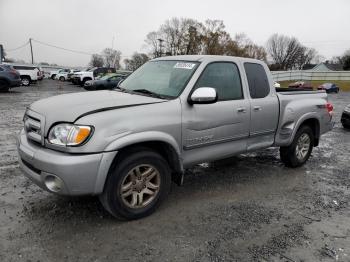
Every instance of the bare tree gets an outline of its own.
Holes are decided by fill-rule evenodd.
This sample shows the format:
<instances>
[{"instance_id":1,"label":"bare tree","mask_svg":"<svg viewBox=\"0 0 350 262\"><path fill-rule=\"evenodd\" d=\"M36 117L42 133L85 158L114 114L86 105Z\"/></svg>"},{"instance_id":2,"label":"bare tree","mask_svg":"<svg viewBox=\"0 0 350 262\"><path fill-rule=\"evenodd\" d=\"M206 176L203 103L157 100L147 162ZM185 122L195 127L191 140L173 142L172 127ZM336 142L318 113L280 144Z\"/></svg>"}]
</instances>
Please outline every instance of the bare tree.
<instances>
[{"instance_id":1,"label":"bare tree","mask_svg":"<svg viewBox=\"0 0 350 262\"><path fill-rule=\"evenodd\" d=\"M158 31L150 32L147 36L145 41L150 48L150 55L154 57L162 56L162 54L171 55L207 54L214 55L225 55L251 57L263 60L266 60L266 52L264 48L255 44L244 34L236 35L235 39L232 39L230 35L225 29L224 21L218 20L206 20L204 24L193 19L185 18L172 18L165 21L165 23L161 25Z\"/></svg>"},{"instance_id":2,"label":"bare tree","mask_svg":"<svg viewBox=\"0 0 350 262\"><path fill-rule=\"evenodd\" d=\"M121 52L117 50L110 48L105 48L102 52L102 56L104 60L104 66L118 69L120 68Z\"/></svg>"},{"instance_id":3,"label":"bare tree","mask_svg":"<svg viewBox=\"0 0 350 262\"><path fill-rule=\"evenodd\" d=\"M221 55L225 54L226 48L226 46L230 43L231 39L230 35L225 31L225 26L222 20L206 20L204 26L203 38L202 45L202 53L204 54L215 55Z\"/></svg>"},{"instance_id":4,"label":"bare tree","mask_svg":"<svg viewBox=\"0 0 350 262\"><path fill-rule=\"evenodd\" d=\"M150 52L151 56L155 58L155 57L159 57L161 55L160 52L161 51L159 45L159 41L157 40L161 38L161 37L159 32L153 31L149 33L148 33L145 40L146 44L150 47Z\"/></svg>"},{"instance_id":5,"label":"bare tree","mask_svg":"<svg viewBox=\"0 0 350 262\"><path fill-rule=\"evenodd\" d=\"M265 48L261 46L254 44L252 40L245 35L244 33L240 33L235 36L234 40L229 41L229 42L226 47L226 55L245 57L253 58L261 60L266 61L267 54Z\"/></svg>"},{"instance_id":6,"label":"bare tree","mask_svg":"<svg viewBox=\"0 0 350 262\"><path fill-rule=\"evenodd\" d=\"M269 39L267 43L267 49L275 65L275 68L282 70L295 69L301 69L305 64L310 63L312 59L316 56L317 52L313 49L308 48L304 46L294 37L290 37L282 35L274 34Z\"/></svg>"},{"instance_id":7,"label":"bare tree","mask_svg":"<svg viewBox=\"0 0 350 262\"><path fill-rule=\"evenodd\" d=\"M141 66L145 63L150 59L146 54L142 53L134 53L131 59L125 59L124 61L126 69L129 70L133 71L140 67Z\"/></svg>"},{"instance_id":8,"label":"bare tree","mask_svg":"<svg viewBox=\"0 0 350 262\"><path fill-rule=\"evenodd\" d=\"M102 67L104 65L104 61L102 56L98 54L93 54L91 57L91 59L89 63L89 66L96 67Z\"/></svg>"}]
</instances>

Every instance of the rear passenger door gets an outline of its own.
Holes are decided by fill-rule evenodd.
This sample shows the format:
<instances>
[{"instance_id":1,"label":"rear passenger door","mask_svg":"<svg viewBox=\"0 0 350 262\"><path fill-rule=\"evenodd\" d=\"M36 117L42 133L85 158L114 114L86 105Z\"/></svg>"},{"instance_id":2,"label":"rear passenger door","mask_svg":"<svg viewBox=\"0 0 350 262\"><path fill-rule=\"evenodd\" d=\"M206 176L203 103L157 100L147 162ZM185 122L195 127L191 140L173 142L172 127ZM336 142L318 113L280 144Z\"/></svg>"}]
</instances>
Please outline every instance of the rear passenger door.
<instances>
[{"instance_id":1,"label":"rear passenger door","mask_svg":"<svg viewBox=\"0 0 350 262\"><path fill-rule=\"evenodd\" d=\"M244 66L250 94L250 105L251 103L250 113L251 121L247 150L252 150L260 148L264 148L270 146L274 143L274 136L278 125L279 107L279 102L275 92L274 93L269 83L264 66L257 63L245 62Z\"/></svg>"}]
</instances>

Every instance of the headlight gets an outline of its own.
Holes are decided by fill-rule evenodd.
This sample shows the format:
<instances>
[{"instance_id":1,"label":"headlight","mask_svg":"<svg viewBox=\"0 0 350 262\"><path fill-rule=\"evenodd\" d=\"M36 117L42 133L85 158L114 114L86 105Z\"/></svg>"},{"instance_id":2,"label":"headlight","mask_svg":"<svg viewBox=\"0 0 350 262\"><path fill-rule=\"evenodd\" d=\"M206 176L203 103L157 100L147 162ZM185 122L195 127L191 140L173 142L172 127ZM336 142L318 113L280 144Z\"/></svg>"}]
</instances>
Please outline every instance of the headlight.
<instances>
[{"instance_id":1,"label":"headlight","mask_svg":"<svg viewBox=\"0 0 350 262\"><path fill-rule=\"evenodd\" d=\"M48 136L48 141L52 144L63 146L76 146L81 144L85 142L90 136L92 132L92 128L88 126L83 126L70 124L66 123L62 123L55 126L51 128L51 129Z\"/></svg>"}]
</instances>

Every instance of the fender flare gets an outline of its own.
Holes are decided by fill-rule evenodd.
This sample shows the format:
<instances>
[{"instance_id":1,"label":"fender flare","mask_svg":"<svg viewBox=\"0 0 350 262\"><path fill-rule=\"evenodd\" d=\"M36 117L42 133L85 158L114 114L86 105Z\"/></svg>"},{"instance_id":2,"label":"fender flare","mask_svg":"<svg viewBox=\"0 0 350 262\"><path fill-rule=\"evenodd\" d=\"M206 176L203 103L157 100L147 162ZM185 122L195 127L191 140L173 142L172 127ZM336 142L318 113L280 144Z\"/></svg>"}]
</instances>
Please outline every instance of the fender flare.
<instances>
[{"instance_id":1,"label":"fender flare","mask_svg":"<svg viewBox=\"0 0 350 262\"><path fill-rule=\"evenodd\" d=\"M293 131L291 136L288 142L288 145L290 145L294 139L295 136L301 125L306 121L312 119L316 119L318 122L320 128L320 122L321 122L319 117L317 113L318 112L310 112L303 115L303 116L299 118L297 122L295 123Z\"/></svg>"},{"instance_id":2,"label":"fender flare","mask_svg":"<svg viewBox=\"0 0 350 262\"><path fill-rule=\"evenodd\" d=\"M99 194L102 193L109 171L109 170L113 164L113 160L118 154L118 151L126 147L142 143L149 142L160 142L165 143L173 149L176 154L177 158L176 165L182 176L183 170L183 165L181 157L181 153L180 148L174 137L166 133L158 131L145 131L147 132L136 133L127 135L119 138L110 143L105 149L104 152L108 153L110 152L115 154L109 155L108 160L101 162L105 165L100 167L101 172L98 172L95 187L95 194ZM113 159L111 157L113 155Z\"/></svg>"}]
</instances>

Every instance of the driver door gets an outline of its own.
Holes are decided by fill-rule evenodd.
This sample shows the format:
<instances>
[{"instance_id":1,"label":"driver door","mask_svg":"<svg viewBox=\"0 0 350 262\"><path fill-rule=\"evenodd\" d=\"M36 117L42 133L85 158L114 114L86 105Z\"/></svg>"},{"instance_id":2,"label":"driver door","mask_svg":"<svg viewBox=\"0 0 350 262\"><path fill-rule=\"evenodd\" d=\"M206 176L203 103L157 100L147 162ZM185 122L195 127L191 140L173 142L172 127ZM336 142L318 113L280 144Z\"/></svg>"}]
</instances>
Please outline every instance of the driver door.
<instances>
[{"instance_id":1,"label":"driver door","mask_svg":"<svg viewBox=\"0 0 350 262\"><path fill-rule=\"evenodd\" d=\"M218 102L211 104L199 104L189 105L187 101L183 103L183 125L182 130L183 135L182 139L184 159L184 165L191 165L196 163L218 159L240 153L245 152L247 148L247 139L249 135L250 115L250 103L248 99L244 99L240 74L237 65L232 62L215 62L207 65L195 85L194 89L201 87L211 87L216 89L218 96Z\"/></svg>"}]
</instances>

